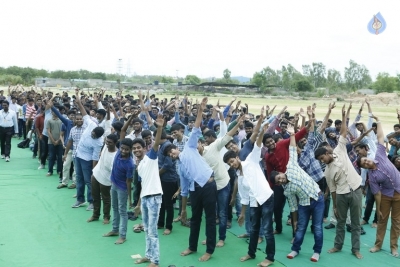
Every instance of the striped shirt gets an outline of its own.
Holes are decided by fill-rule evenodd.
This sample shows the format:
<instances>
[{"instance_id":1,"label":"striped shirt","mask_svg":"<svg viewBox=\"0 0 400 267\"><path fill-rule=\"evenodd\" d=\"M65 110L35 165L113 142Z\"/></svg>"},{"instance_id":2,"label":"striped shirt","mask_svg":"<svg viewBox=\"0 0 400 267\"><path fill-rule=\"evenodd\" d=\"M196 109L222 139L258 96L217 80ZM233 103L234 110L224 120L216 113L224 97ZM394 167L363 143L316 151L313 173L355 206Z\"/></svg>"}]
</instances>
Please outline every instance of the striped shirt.
<instances>
[{"instance_id":1,"label":"striped shirt","mask_svg":"<svg viewBox=\"0 0 400 267\"><path fill-rule=\"evenodd\" d=\"M26 106L25 118L27 119L31 116L31 120L32 119L36 116L36 110L34 105L31 106L27 105ZM32 117L31 115L32 114Z\"/></svg>"},{"instance_id":2,"label":"striped shirt","mask_svg":"<svg viewBox=\"0 0 400 267\"><path fill-rule=\"evenodd\" d=\"M375 162L377 169L373 170L371 168L368 172L369 184L370 184L372 193L377 194L380 190L382 195L389 197L393 197L395 191L400 193L400 173L394 165L389 160L386 155L386 149L382 144L378 144L374 162Z\"/></svg>"},{"instance_id":3,"label":"striped shirt","mask_svg":"<svg viewBox=\"0 0 400 267\"><path fill-rule=\"evenodd\" d=\"M73 144L73 148L72 153L73 158L77 157L76 156L76 152L78 144L81 138L82 134L85 129L84 125L83 125L80 127L75 126L71 129L70 134L68 140L72 140Z\"/></svg>"},{"instance_id":4,"label":"striped shirt","mask_svg":"<svg viewBox=\"0 0 400 267\"><path fill-rule=\"evenodd\" d=\"M307 143L304 148L302 152L298 161L299 165L307 174L311 176L314 181L317 182L321 180L324 176L324 174L321 168L319 161L315 159L314 150L314 144L316 143L316 139L314 135L314 132L309 132L308 137Z\"/></svg>"},{"instance_id":5,"label":"striped shirt","mask_svg":"<svg viewBox=\"0 0 400 267\"><path fill-rule=\"evenodd\" d=\"M297 160L297 148L293 146L289 146L289 160L287 166L286 175L289 182L285 185L283 185L284 190L284 194L288 199L290 210L292 213L298 209L298 205L305 206L310 206L310 198L318 200L318 195L320 191L318 184L298 165Z\"/></svg>"}]
</instances>

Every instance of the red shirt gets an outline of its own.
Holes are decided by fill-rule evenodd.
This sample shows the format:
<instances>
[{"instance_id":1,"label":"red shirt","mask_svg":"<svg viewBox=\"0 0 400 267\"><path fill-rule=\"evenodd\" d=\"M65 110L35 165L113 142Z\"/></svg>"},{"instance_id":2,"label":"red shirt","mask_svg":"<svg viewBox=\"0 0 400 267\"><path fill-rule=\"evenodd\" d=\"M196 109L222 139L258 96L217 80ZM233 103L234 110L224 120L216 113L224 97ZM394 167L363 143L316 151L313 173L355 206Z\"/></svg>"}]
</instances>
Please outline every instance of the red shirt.
<instances>
[{"instance_id":1,"label":"red shirt","mask_svg":"<svg viewBox=\"0 0 400 267\"><path fill-rule=\"evenodd\" d=\"M272 171L276 171L284 173L286 172L286 168L289 160L289 153L290 137L289 139L285 139L278 142L274 151L270 153L266 153L264 158L265 160L267 172L268 180ZM307 133L307 131L305 127L303 127L300 131L295 134L295 137L296 143L303 138L304 138Z\"/></svg>"},{"instance_id":2,"label":"red shirt","mask_svg":"<svg viewBox=\"0 0 400 267\"><path fill-rule=\"evenodd\" d=\"M43 114L36 117L35 123L35 127L37 130L40 136L41 136L44 128L44 116Z\"/></svg>"}]
</instances>

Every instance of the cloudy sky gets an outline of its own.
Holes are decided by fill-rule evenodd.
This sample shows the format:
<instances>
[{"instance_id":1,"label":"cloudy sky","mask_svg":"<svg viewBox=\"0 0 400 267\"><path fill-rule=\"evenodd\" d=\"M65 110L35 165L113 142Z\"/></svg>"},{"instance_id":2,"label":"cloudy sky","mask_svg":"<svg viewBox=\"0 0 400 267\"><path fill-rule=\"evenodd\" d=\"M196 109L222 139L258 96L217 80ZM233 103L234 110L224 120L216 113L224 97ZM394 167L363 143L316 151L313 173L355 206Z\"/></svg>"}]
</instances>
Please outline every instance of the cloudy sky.
<instances>
[{"instance_id":1,"label":"cloudy sky","mask_svg":"<svg viewBox=\"0 0 400 267\"><path fill-rule=\"evenodd\" d=\"M193 74L203 77L221 77L224 69L229 68L234 76L250 76L267 66L277 69L284 65L291 64L300 71L303 64L322 61L328 68L334 68L343 71L350 59L367 66L373 78L380 72L389 72L392 76L400 71L400 0L373 0L315 0L249 1L221 0L183 1L165 0L154 1L124 0L70 1L50 0L14 0L2 2L0 12L0 66L28 66L50 70L62 69L67 70L85 69L113 73L117 72L118 60L122 59L122 72L126 73L129 67L131 74L135 73L139 75L156 74L171 76ZM370 34L367 29L368 22L379 11L388 23L385 32L380 35Z\"/></svg>"}]
</instances>

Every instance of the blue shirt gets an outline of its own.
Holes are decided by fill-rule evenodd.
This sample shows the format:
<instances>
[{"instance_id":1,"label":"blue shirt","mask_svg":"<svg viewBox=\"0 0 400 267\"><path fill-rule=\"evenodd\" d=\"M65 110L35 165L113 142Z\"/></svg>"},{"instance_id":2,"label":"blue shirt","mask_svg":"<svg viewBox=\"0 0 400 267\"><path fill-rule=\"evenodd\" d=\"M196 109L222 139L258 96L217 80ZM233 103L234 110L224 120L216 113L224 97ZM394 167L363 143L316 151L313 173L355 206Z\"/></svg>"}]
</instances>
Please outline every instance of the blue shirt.
<instances>
[{"instance_id":1,"label":"blue shirt","mask_svg":"<svg viewBox=\"0 0 400 267\"><path fill-rule=\"evenodd\" d=\"M239 159L242 161L246 160L247 156L251 153L254 147L254 143L249 140L247 140L243 145L243 146L239 152L238 155Z\"/></svg>"},{"instance_id":2,"label":"blue shirt","mask_svg":"<svg viewBox=\"0 0 400 267\"><path fill-rule=\"evenodd\" d=\"M127 191L127 187L126 180L128 179L132 179L133 177L133 172L135 168L132 157L127 158L123 158L122 159L120 150L118 150L115 156L113 166L111 173L111 182L120 189L126 191Z\"/></svg>"},{"instance_id":3,"label":"blue shirt","mask_svg":"<svg viewBox=\"0 0 400 267\"><path fill-rule=\"evenodd\" d=\"M213 173L213 171L202 156L198 153L197 146L198 140L201 135L201 131L200 128L196 128L194 127L190 136L183 150L179 155L179 161L180 167L179 167L181 187L181 196L186 197L188 196L189 190L194 192L194 181L202 187L207 183Z\"/></svg>"},{"instance_id":4,"label":"blue shirt","mask_svg":"<svg viewBox=\"0 0 400 267\"><path fill-rule=\"evenodd\" d=\"M171 157L167 156L164 156L164 151L165 147L166 147L172 143L169 141L165 141L164 143L160 145L160 147L158 151L158 165L159 169L162 169L166 171L162 174L160 176L161 181L166 182L177 182L179 178L178 173L177 175L176 160L174 162Z\"/></svg>"},{"instance_id":5,"label":"blue shirt","mask_svg":"<svg viewBox=\"0 0 400 267\"><path fill-rule=\"evenodd\" d=\"M58 109L53 106L52 108L51 106L51 111L53 111L62 122L63 123L62 130L62 131L66 132L64 134L64 144L66 145L68 141L70 133L71 130L74 126L72 121L66 118L60 113Z\"/></svg>"}]
</instances>

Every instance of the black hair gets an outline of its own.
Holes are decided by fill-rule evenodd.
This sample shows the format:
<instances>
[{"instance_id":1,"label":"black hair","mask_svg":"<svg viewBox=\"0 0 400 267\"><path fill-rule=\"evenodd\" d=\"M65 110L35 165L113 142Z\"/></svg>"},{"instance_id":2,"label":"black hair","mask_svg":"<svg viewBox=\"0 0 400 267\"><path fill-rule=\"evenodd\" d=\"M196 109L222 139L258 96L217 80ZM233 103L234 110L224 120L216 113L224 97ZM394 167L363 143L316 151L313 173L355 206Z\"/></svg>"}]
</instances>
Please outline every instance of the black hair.
<instances>
[{"instance_id":1,"label":"black hair","mask_svg":"<svg viewBox=\"0 0 400 267\"><path fill-rule=\"evenodd\" d=\"M69 110L67 113L67 115L74 114L75 116L76 112L75 110Z\"/></svg>"},{"instance_id":2,"label":"black hair","mask_svg":"<svg viewBox=\"0 0 400 267\"><path fill-rule=\"evenodd\" d=\"M279 139L283 139L283 136L282 135L278 133L279 134L274 134L272 137L272 138L276 144L279 140Z\"/></svg>"},{"instance_id":3,"label":"black hair","mask_svg":"<svg viewBox=\"0 0 400 267\"><path fill-rule=\"evenodd\" d=\"M400 124L396 124L392 127L396 128L394 127L400 128Z\"/></svg>"},{"instance_id":4,"label":"black hair","mask_svg":"<svg viewBox=\"0 0 400 267\"><path fill-rule=\"evenodd\" d=\"M3 100L2 103L2 104L6 104L9 105L9 102L7 100Z\"/></svg>"},{"instance_id":5,"label":"black hair","mask_svg":"<svg viewBox=\"0 0 400 267\"><path fill-rule=\"evenodd\" d=\"M354 148L354 149L358 147L361 149L365 149L368 150L368 145L363 143L358 143L352 147Z\"/></svg>"},{"instance_id":6,"label":"black hair","mask_svg":"<svg viewBox=\"0 0 400 267\"><path fill-rule=\"evenodd\" d=\"M246 123L245 121L245 128L253 128L254 127L253 123L247 121Z\"/></svg>"},{"instance_id":7,"label":"black hair","mask_svg":"<svg viewBox=\"0 0 400 267\"><path fill-rule=\"evenodd\" d=\"M263 140L262 141L264 145L266 141L266 140L273 137L272 136L272 135L268 133L265 133L263 136Z\"/></svg>"},{"instance_id":8,"label":"black hair","mask_svg":"<svg viewBox=\"0 0 400 267\"><path fill-rule=\"evenodd\" d=\"M165 130L163 129L162 128L161 139L167 139L167 134ZM158 129L156 129L153 133L153 137L155 137L157 133Z\"/></svg>"},{"instance_id":9,"label":"black hair","mask_svg":"<svg viewBox=\"0 0 400 267\"><path fill-rule=\"evenodd\" d=\"M149 130L143 130L141 133L142 138L145 138L152 135L151 131Z\"/></svg>"},{"instance_id":10,"label":"black hair","mask_svg":"<svg viewBox=\"0 0 400 267\"><path fill-rule=\"evenodd\" d=\"M203 137L212 137L216 139L217 137L216 133L212 130L209 130L203 134Z\"/></svg>"},{"instance_id":11,"label":"black hair","mask_svg":"<svg viewBox=\"0 0 400 267\"><path fill-rule=\"evenodd\" d=\"M173 149L177 149L177 148L174 144L171 144L167 145L164 149L164 156L169 156L170 151Z\"/></svg>"},{"instance_id":12,"label":"black hair","mask_svg":"<svg viewBox=\"0 0 400 267\"><path fill-rule=\"evenodd\" d=\"M196 121L196 117L192 116L189 116L188 121L189 122Z\"/></svg>"},{"instance_id":13,"label":"black hair","mask_svg":"<svg viewBox=\"0 0 400 267\"><path fill-rule=\"evenodd\" d=\"M325 142L321 142L318 147L318 148L328 146L330 146L328 142L324 141Z\"/></svg>"},{"instance_id":14,"label":"black hair","mask_svg":"<svg viewBox=\"0 0 400 267\"><path fill-rule=\"evenodd\" d=\"M333 123L333 120L332 119L328 119L328 122Z\"/></svg>"},{"instance_id":15,"label":"black hair","mask_svg":"<svg viewBox=\"0 0 400 267\"><path fill-rule=\"evenodd\" d=\"M132 140L129 138L125 138L120 141L120 146L124 145L130 147L128 148L132 148L133 144L133 140Z\"/></svg>"},{"instance_id":16,"label":"black hair","mask_svg":"<svg viewBox=\"0 0 400 267\"><path fill-rule=\"evenodd\" d=\"M237 143L232 139L225 145L225 149L226 148L232 143L237 145Z\"/></svg>"},{"instance_id":17,"label":"black hair","mask_svg":"<svg viewBox=\"0 0 400 267\"><path fill-rule=\"evenodd\" d=\"M343 122L340 120L335 120L334 125L335 123L335 126L340 124Z\"/></svg>"},{"instance_id":18,"label":"black hair","mask_svg":"<svg viewBox=\"0 0 400 267\"><path fill-rule=\"evenodd\" d=\"M399 155L395 155L391 158L391 161L394 165L396 160L396 159L400 157Z\"/></svg>"},{"instance_id":19,"label":"black hair","mask_svg":"<svg viewBox=\"0 0 400 267\"><path fill-rule=\"evenodd\" d=\"M276 178L275 180L276 176L280 173L276 171L272 171L270 174L269 180L272 184L276 184Z\"/></svg>"},{"instance_id":20,"label":"black hair","mask_svg":"<svg viewBox=\"0 0 400 267\"><path fill-rule=\"evenodd\" d=\"M115 121L117 122L112 123L112 127L117 131L119 132L119 130L120 132L123 126L123 123L119 121Z\"/></svg>"},{"instance_id":21,"label":"black hair","mask_svg":"<svg viewBox=\"0 0 400 267\"><path fill-rule=\"evenodd\" d=\"M178 131L184 128L184 126L178 123L176 123L172 125L170 129L171 134L173 131Z\"/></svg>"},{"instance_id":22,"label":"black hair","mask_svg":"<svg viewBox=\"0 0 400 267\"><path fill-rule=\"evenodd\" d=\"M99 109L95 112L103 116L104 118L106 115L106 111L103 109Z\"/></svg>"},{"instance_id":23,"label":"black hair","mask_svg":"<svg viewBox=\"0 0 400 267\"><path fill-rule=\"evenodd\" d=\"M226 152L223 157L223 161L226 163L228 163L229 159L238 157L237 153L236 153L233 151L230 150Z\"/></svg>"},{"instance_id":24,"label":"black hair","mask_svg":"<svg viewBox=\"0 0 400 267\"><path fill-rule=\"evenodd\" d=\"M118 141L118 136L114 134L109 134L106 138L106 139L110 139L111 140L116 144Z\"/></svg>"},{"instance_id":25,"label":"black hair","mask_svg":"<svg viewBox=\"0 0 400 267\"><path fill-rule=\"evenodd\" d=\"M143 139L139 138L135 138L132 142L132 146L136 144L140 144L144 149L146 147L145 142Z\"/></svg>"},{"instance_id":26,"label":"black hair","mask_svg":"<svg viewBox=\"0 0 400 267\"><path fill-rule=\"evenodd\" d=\"M372 123L372 128L376 128L377 127L377 123L375 122Z\"/></svg>"},{"instance_id":27,"label":"black hair","mask_svg":"<svg viewBox=\"0 0 400 267\"><path fill-rule=\"evenodd\" d=\"M132 121L133 125L134 124L138 122L142 125L143 125L143 121L142 120L138 118L134 118Z\"/></svg>"},{"instance_id":28,"label":"black hair","mask_svg":"<svg viewBox=\"0 0 400 267\"><path fill-rule=\"evenodd\" d=\"M96 138L100 138L104 133L104 128L100 127L97 127L93 129L93 131L95 134Z\"/></svg>"},{"instance_id":29,"label":"black hair","mask_svg":"<svg viewBox=\"0 0 400 267\"><path fill-rule=\"evenodd\" d=\"M317 159L318 161L319 156L324 155L328 152L326 148L322 147L318 147L320 148L317 148L315 152L314 151L315 159Z\"/></svg>"},{"instance_id":30,"label":"black hair","mask_svg":"<svg viewBox=\"0 0 400 267\"><path fill-rule=\"evenodd\" d=\"M357 157L356 163L358 167L358 168L362 168L361 164L361 160L363 157L364 156L361 156Z\"/></svg>"}]
</instances>

